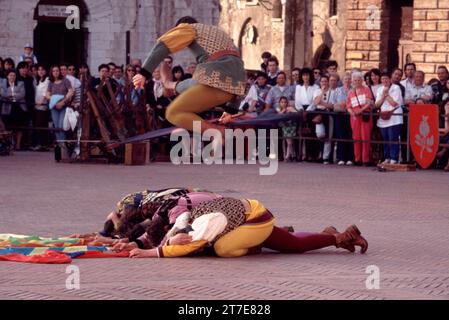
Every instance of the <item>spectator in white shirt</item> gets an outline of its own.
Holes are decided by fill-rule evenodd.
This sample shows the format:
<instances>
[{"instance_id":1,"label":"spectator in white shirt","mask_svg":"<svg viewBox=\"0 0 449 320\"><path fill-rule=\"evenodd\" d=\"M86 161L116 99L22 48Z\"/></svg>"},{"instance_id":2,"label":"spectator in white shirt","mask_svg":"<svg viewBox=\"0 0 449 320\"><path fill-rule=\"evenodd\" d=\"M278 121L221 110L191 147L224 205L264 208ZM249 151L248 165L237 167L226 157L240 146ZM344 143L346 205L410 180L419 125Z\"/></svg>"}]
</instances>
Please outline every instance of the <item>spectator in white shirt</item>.
<instances>
[{"instance_id":1,"label":"spectator in white shirt","mask_svg":"<svg viewBox=\"0 0 449 320\"><path fill-rule=\"evenodd\" d=\"M433 97L433 93L432 88L424 83L425 79L425 75L423 71L416 71L414 78L414 84L406 86L405 101L406 104L423 103L430 103Z\"/></svg>"},{"instance_id":2,"label":"spectator in white shirt","mask_svg":"<svg viewBox=\"0 0 449 320\"><path fill-rule=\"evenodd\" d=\"M60 69L61 75L69 81L73 89L75 90L81 87L81 83L78 79L71 75L70 74L68 69L69 65L64 63L60 65Z\"/></svg>"},{"instance_id":3,"label":"spectator in white shirt","mask_svg":"<svg viewBox=\"0 0 449 320\"><path fill-rule=\"evenodd\" d=\"M285 72L282 71L278 73L277 80L277 85L271 88L268 94L266 101L265 112L280 112L280 107L279 102L281 97L286 97L291 105L295 104L294 103L294 90L292 86L287 85L287 78Z\"/></svg>"},{"instance_id":4,"label":"spectator in white shirt","mask_svg":"<svg viewBox=\"0 0 449 320\"><path fill-rule=\"evenodd\" d=\"M374 98L375 97L377 96L377 90L382 86L381 81L381 72L379 69L375 68L369 71L369 77L367 85L371 90Z\"/></svg>"},{"instance_id":5,"label":"spectator in white shirt","mask_svg":"<svg viewBox=\"0 0 449 320\"><path fill-rule=\"evenodd\" d=\"M314 108L323 112L332 111L336 102L337 95L335 89L330 88L330 78L327 76L322 76L320 82L322 87L314 93L314 105L308 108L308 111L313 111ZM331 138L330 133L330 120L328 115L322 114L317 116L314 122L317 124L316 129L316 133L318 138ZM323 164L330 164L330 158L331 150L329 142L325 142L323 146ZM337 83L335 76L332 76L333 80ZM318 119L321 117L321 120ZM324 129L324 132L321 130Z\"/></svg>"},{"instance_id":6,"label":"spectator in white shirt","mask_svg":"<svg viewBox=\"0 0 449 320\"><path fill-rule=\"evenodd\" d=\"M306 110L309 106L313 105L313 99L315 91L319 90L319 86L315 84L315 80L313 71L308 68L302 68L300 75L300 84L296 86L295 95L295 109L300 112ZM311 132L309 131L316 126L312 123L313 115L308 116L304 115L302 126L302 135L306 136L310 136ZM299 140L299 160L306 160L306 152L303 152L304 146L311 145L303 140Z\"/></svg>"},{"instance_id":7,"label":"spectator in white shirt","mask_svg":"<svg viewBox=\"0 0 449 320\"><path fill-rule=\"evenodd\" d=\"M24 51L22 55L19 58L19 62L25 61L27 58L31 58L33 64L38 64L38 61L36 56L34 55L33 50L33 46L29 44L26 44L24 47Z\"/></svg>"},{"instance_id":8,"label":"spectator in white shirt","mask_svg":"<svg viewBox=\"0 0 449 320\"><path fill-rule=\"evenodd\" d=\"M334 106L334 112L339 114L334 115L335 133L336 139L347 140L352 140L352 134L350 120L348 112L347 114L346 106L348 94L351 89L351 73L346 73L343 78L343 86L337 89L337 100ZM353 144L350 142L343 142L339 141L337 144L337 164L340 166L346 165L348 166L352 166L354 161L354 153Z\"/></svg>"},{"instance_id":9,"label":"spectator in white shirt","mask_svg":"<svg viewBox=\"0 0 449 320\"><path fill-rule=\"evenodd\" d=\"M401 85L407 90L408 87L412 87L414 84L414 78L416 71L416 64L412 63L408 63L404 66L404 70L406 78L405 79L401 81Z\"/></svg>"},{"instance_id":10,"label":"spectator in white shirt","mask_svg":"<svg viewBox=\"0 0 449 320\"><path fill-rule=\"evenodd\" d=\"M273 87L274 86L276 86L277 82L277 78L280 71L279 67L279 63L278 59L274 56L271 56L268 60L267 68L268 80L268 84Z\"/></svg>"},{"instance_id":11,"label":"spectator in white shirt","mask_svg":"<svg viewBox=\"0 0 449 320\"><path fill-rule=\"evenodd\" d=\"M38 75L35 79L35 96L34 125L39 128L48 128L49 123L50 115L48 104L48 100L46 95L50 81L48 77L47 72L44 66L40 65L38 67ZM38 131L35 133L36 139L36 147L32 150L39 151L47 151L49 147L49 135L47 131Z\"/></svg>"},{"instance_id":12,"label":"spectator in white shirt","mask_svg":"<svg viewBox=\"0 0 449 320\"><path fill-rule=\"evenodd\" d=\"M399 86L395 84L392 84L390 76L388 73L382 73L381 82L382 80L382 85L379 89L376 98L376 108L380 108L381 113L376 125L380 128L384 142L392 142L399 143L400 136L403 123L403 112L402 108L403 102L401 90ZM384 157L385 159L384 164L397 164L399 160L399 153L400 149L399 144L384 144Z\"/></svg>"},{"instance_id":13,"label":"spectator in white shirt","mask_svg":"<svg viewBox=\"0 0 449 320\"><path fill-rule=\"evenodd\" d=\"M315 84L314 76L312 72L309 68L305 68L301 70L300 79L300 84L296 86L295 99L295 108L299 111L307 110L306 109L313 104L313 99L315 91L321 89Z\"/></svg>"},{"instance_id":14,"label":"spectator in white shirt","mask_svg":"<svg viewBox=\"0 0 449 320\"><path fill-rule=\"evenodd\" d=\"M291 85L296 87L296 86L300 84L301 74L301 69L296 67L292 70L291 75Z\"/></svg>"},{"instance_id":15,"label":"spectator in white shirt","mask_svg":"<svg viewBox=\"0 0 449 320\"><path fill-rule=\"evenodd\" d=\"M267 83L268 77L266 73L260 71L257 73L257 77L255 83L251 87L247 95L240 105L240 110L245 111L255 116L263 111L265 107L265 101L271 88Z\"/></svg>"},{"instance_id":16,"label":"spectator in white shirt","mask_svg":"<svg viewBox=\"0 0 449 320\"><path fill-rule=\"evenodd\" d=\"M319 68L313 68L314 80L315 78L314 84L318 86L319 86L320 82L320 79L323 73L321 69Z\"/></svg>"},{"instance_id":17,"label":"spectator in white shirt","mask_svg":"<svg viewBox=\"0 0 449 320\"><path fill-rule=\"evenodd\" d=\"M328 77L332 76L333 75L337 75L338 77L338 69L339 65L338 65L337 61L333 60L329 60L327 63L326 69ZM337 86L339 87L343 86L343 83L339 80L338 79Z\"/></svg>"}]
</instances>

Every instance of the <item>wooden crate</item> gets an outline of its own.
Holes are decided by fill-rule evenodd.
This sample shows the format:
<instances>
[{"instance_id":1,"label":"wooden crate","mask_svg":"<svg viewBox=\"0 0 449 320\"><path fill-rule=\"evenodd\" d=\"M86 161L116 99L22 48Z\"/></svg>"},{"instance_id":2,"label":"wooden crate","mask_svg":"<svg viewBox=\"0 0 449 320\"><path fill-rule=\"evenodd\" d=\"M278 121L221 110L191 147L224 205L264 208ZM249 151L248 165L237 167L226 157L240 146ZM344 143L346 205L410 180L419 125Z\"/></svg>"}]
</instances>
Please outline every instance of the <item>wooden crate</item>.
<instances>
[{"instance_id":1,"label":"wooden crate","mask_svg":"<svg viewBox=\"0 0 449 320\"><path fill-rule=\"evenodd\" d=\"M146 165L150 163L150 144L149 142L145 142L143 143L134 143L126 144L125 147L125 165L133 166L134 165Z\"/></svg>"}]
</instances>

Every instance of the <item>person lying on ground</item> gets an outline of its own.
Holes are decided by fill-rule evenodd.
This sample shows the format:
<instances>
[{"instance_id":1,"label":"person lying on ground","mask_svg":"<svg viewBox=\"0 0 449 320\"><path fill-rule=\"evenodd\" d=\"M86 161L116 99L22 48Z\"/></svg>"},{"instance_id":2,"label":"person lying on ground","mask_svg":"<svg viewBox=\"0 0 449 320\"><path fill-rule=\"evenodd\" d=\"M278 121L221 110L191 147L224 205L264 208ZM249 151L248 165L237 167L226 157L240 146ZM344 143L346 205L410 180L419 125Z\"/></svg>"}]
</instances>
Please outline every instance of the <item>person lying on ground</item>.
<instances>
[{"instance_id":1,"label":"person lying on ground","mask_svg":"<svg viewBox=\"0 0 449 320\"><path fill-rule=\"evenodd\" d=\"M117 245L112 249L118 252L131 250L130 258L171 257L179 257L211 253L219 257L227 258L244 256L250 254L260 253L263 247L283 253L301 253L333 246L354 252L356 246L361 248L361 253L365 253L368 248L368 243L356 226L351 226L345 232L340 233L333 227L328 227L321 233L291 233L284 229L275 226L275 219L272 213L265 208L263 204L256 200L227 198L220 198L202 204L192 210L184 229L178 234L167 238L163 241L164 230L152 233L154 237L151 241L153 245L160 242L159 246L148 249L137 248L138 244ZM156 222L152 227L157 228ZM181 219L186 220L184 215Z\"/></svg>"},{"instance_id":2,"label":"person lying on ground","mask_svg":"<svg viewBox=\"0 0 449 320\"><path fill-rule=\"evenodd\" d=\"M204 192L190 192L183 195L178 195L164 198L157 201L158 205L153 207L151 217L145 220L134 227L132 234L128 237L123 237L119 238L102 234L73 235L70 237L82 238L91 245L114 245L119 243L142 242L145 247L150 240L150 235L153 229L153 221L163 224L161 228L166 228L164 235L171 229L173 233L177 231L175 224L179 216L186 212L189 212L202 203L216 199L222 196L212 192L202 191ZM121 223L113 213L107 217L111 223ZM153 197L153 203L157 200ZM141 202L145 206L145 200Z\"/></svg>"}]
</instances>

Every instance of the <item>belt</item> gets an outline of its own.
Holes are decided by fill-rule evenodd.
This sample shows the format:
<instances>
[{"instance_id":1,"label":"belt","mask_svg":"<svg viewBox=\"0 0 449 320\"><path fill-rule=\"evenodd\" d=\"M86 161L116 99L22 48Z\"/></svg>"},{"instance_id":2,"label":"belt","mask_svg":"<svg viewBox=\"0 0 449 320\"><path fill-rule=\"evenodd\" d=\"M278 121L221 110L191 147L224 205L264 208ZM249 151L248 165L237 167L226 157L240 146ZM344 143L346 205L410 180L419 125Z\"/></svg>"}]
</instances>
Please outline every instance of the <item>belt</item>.
<instances>
[{"instance_id":1,"label":"belt","mask_svg":"<svg viewBox=\"0 0 449 320\"><path fill-rule=\"evenodd\" d=\"M221 50L223 51L219 51L209 56L209 57L207 60L207 62L213 61L218 59L224 56L231 55L231 56L235 56L240 58L240 54L238 51L232 50Z\"/></svg>"}]
</instances>

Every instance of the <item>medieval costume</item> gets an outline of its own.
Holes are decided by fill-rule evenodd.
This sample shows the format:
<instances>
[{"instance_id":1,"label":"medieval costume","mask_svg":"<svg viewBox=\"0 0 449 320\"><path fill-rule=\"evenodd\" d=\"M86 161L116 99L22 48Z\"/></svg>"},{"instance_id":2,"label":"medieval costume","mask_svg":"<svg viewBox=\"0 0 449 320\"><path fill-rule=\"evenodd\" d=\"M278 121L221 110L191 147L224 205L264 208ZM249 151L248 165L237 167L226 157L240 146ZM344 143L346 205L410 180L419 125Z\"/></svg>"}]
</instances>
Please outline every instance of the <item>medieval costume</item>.
<instances>
[{"instance_id":1,"label":"medieval costume","mask_svg":"<svg viewBox=\"0 0 449 320\"><path fill-rule=\"evenodd\" d=\"M243 62L238 50L229 36L220 28L199 23L182 23L170 30L160 38L144 63L141 73L148 79L151 74L168 55L189 47L195 57L198 64L192 79L187 79L177 84L175 89L180 95L172 102L167 111L167 119L174 125L189 130L193 130L193 121L203 121L198 114L207 111L216 106L221 105L231 100L236 96L241 96L245 95L246 75ZM202 122L202 130L210 128L210 124Z\"/></svg>"},{"instance_id":2,"label":"medieval costume","mask_svg":"<svg viewBox=\"0 0 449 320\"><path fill-rule=\"evenodd\" d=\"M202 191L203 190L192 188L171 188L162 190L152 191L146 190L128 195L118 202L116 211L110 214L105 224L104 229L100 234L105 237L129 238L133 241L145 233L146 225L153 219L154 215L160 216L170 224L169 211L178 205L178 200L189 193ZM171 218L172 221L176 219Z\"/></svg>"},{"instance_id":3,"label":"medieval costume","mask_svg":"<svg viewBox=\"0 0 449 320\"><path fill-rule=\"evenodd\" d=\"M368 249L368 244L356 226L349 227L344 233L340 233L334 228L328 228L321 233L309 233L293 234L282 228L275 227L275 220L273 214L268 210L257 200L225 198L221 198L201 204L191 211L186 230L192 238L192 242L182 245L172 245L168 242L155 249L145 250L136 249L131 252L131 257L178 257L198 254L211 247L217 256L226 258L239 257L253 253L260 253L262 246L283 253L302 253L327 247L334 246L354 252L356 246L360 246L362 254ZM186 220L181 215L181 219Z\"/></svg>"}]
</instances>

